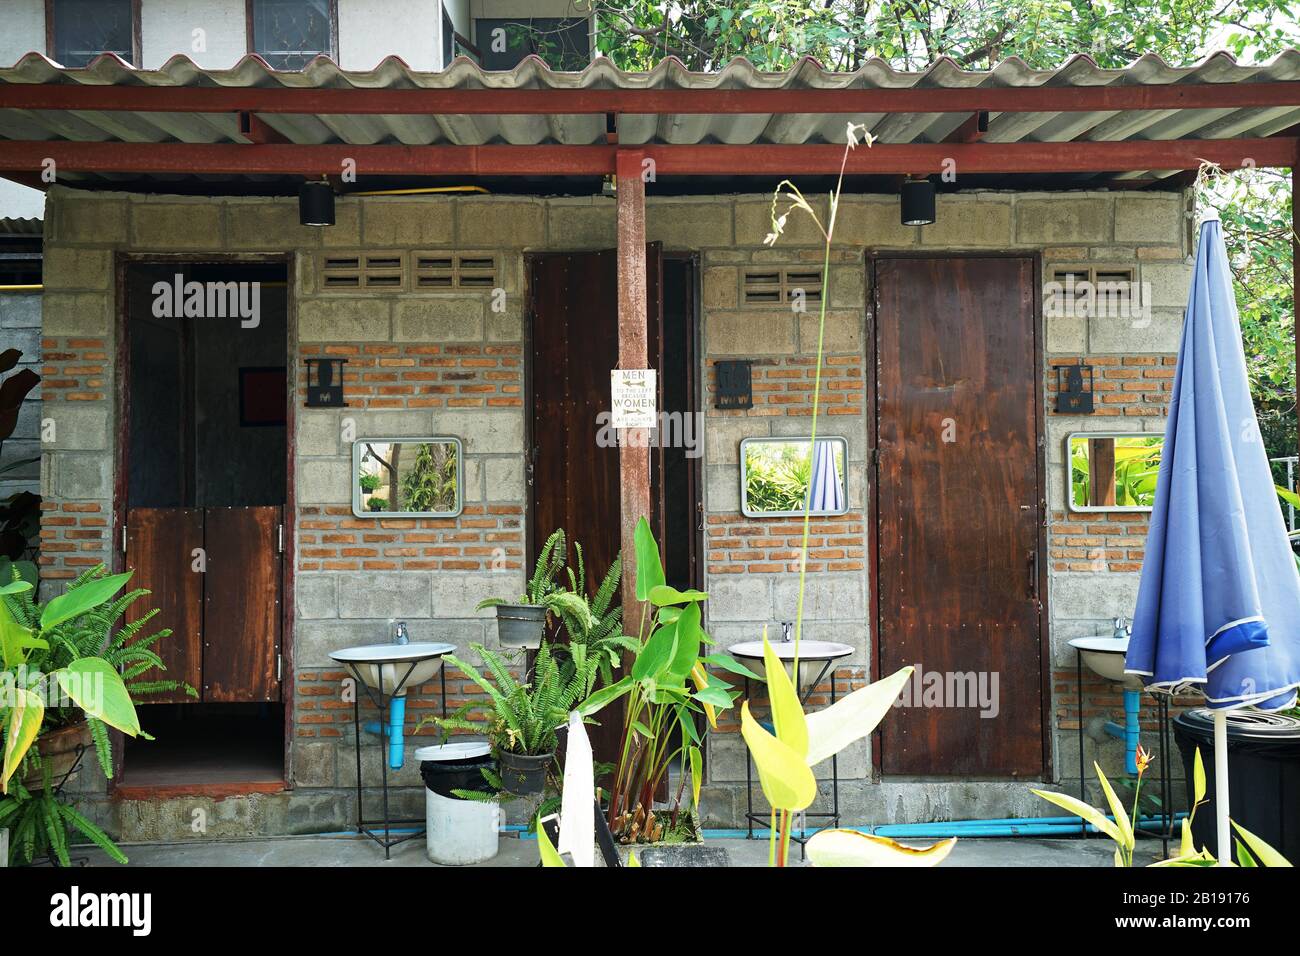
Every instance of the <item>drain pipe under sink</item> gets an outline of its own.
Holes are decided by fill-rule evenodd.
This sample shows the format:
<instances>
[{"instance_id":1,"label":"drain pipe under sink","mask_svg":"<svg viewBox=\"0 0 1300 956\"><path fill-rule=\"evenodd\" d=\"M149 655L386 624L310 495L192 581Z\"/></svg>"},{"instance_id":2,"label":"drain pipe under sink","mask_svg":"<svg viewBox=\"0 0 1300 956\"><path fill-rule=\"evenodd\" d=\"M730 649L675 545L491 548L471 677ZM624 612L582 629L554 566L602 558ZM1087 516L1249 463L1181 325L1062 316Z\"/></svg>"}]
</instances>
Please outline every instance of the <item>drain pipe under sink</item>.
<instances>
[{"instance_id":1,"label":"drain pipe under sink","mask_svg":"<svg viewBox=\"0 0 1300 956\"><path fill-rule=\"evenodd\" d=\"M389 702L389 714L387 732L389 756L388 760L390 769L401 769L404 764L404 728L406 704L406 696L393 696ZM365 723L362 728L366 733L381 735L382 729L379 721L373 720Z\"/></svg>"},{"instance_id":2,"label":"drain pipe under sink","mask_svg":"<svg viewBox=\"0 0 1300 956\"><path fill-rule=\"evenodd\" d=\"M1128 776L1135 776L1138 772L1136 755L1140 733L1139 717L1141 700L1141 691L1127 689L1123 691L1125 715L1125 723L1123 727L1110 720L1104 726L1105 732L1114 737L1125 740L1126 746L1125 768Z\"/></svg>"}]
</instances>

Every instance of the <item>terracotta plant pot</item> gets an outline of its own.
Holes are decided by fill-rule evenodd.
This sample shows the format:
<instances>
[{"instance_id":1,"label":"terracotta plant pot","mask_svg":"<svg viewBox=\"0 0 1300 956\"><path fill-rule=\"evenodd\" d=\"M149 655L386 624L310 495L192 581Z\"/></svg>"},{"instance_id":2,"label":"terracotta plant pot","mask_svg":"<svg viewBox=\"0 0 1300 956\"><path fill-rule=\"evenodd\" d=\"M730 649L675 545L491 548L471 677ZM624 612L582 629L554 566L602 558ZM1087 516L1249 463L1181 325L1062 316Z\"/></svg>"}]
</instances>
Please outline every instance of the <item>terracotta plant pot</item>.
<instances>
[{"instance_id":1,"label":"terracotta plant pot","mask_svg":"<svg viewBox=\"0 0 1300 956\"><path fill-rule=\"evenodd\" d=\"M499 771L504 789L508 792L517 796L527 796L541 792L544 788L547 768L554 759L554 753L538 755L525 755L502 752L499 756Z\"/></svg>"},{"instance_id":2,"label":"terracotta plant pot","mask_svg":"<svg viewBox=\"0 0 1300 956\"><path fill-rule=\"evenodd\" d=\"M88 725L83 719L76 723L45 732L38 737L36 745L43 766L49 768L51 782L57 786L72 769L80 753L91 749L93 744ZM36 792L43 789L43 771L38 767L28 772L23 779L23 786L30 791Z\"/></svg>"},{"instance_id":3,"label":"terracotta plant pot","mask_svg":"<svg viewBox=\"0 0 1300 956\"><path fill-rule=\"evenodd\" d=\"M498 639L501 646L507 648L538 649L544 636L547 612L545 608L539 605L519 605L504 604L496 606Z\"/></svg>"}]
</instances>

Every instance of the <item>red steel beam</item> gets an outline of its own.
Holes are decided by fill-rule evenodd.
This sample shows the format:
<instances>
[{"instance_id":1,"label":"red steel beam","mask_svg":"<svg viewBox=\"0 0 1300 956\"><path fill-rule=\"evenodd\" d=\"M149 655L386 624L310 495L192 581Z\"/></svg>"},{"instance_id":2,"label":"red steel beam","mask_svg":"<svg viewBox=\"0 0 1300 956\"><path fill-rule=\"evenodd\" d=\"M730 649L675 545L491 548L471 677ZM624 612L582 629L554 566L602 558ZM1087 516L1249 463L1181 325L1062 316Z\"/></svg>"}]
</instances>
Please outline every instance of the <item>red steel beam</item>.
<instances>
[{"instance_id":1,"label":"red steel beam","mask_svg":"<svg viewBox=\"0 0 1300 956\"><path fill-rule=\"evenodd\" d=\"M339 172L345 160L354 161L359 175L462 176L497 175L604 175L615 172L616 146L524 146L264 145L45 141L0 141L0 171L40 171L44 160L53 159L60 170L91 173L317 175ZM849 174L920 175L943 172L946 160L955 163L956 174L1114 172L1198 168L1203 159L1227 168L1241 168L1248 160L1258 167L1290 167L1296 157L1297 139L1272 137L1251 139L1047 143L883 144L851 151L846 169ZM647 146L638 150L655 161L657 175L818 175L838 172L844 151L839 145L709 145Z\"/></svg>"},{"instance_id":2,"label":"red steel beam","mask_svg":"<svg viewBox=\"0 0 1300 956\"><path fill-rule=\"evenodd\" d=\"M469 114L776 114L820 113L1071 112L1140 110L1264 108L1300 104L1300 81L1177 84L1152 86L1010 87L956 89L691 89L687 90L503 89L400 89L131 86L74 84L0 84L0 109L220 113L243 111L270 113L354 115Z\"/></svg>"}]
</instances>

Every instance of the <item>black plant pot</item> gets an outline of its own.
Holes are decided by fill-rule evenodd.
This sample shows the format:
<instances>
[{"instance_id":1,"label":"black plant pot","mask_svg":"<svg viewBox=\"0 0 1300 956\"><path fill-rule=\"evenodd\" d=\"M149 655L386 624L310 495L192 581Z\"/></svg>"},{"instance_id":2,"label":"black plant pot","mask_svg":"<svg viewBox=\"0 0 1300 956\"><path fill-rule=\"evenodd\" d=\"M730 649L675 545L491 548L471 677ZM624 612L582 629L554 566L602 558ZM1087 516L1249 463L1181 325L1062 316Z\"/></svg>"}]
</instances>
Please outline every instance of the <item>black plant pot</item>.
<instances>
[{"instance_id":1,"label":"black plant pot","mask_svg":"<svg viewBox=\"0 0 1300 956\"><path fill-rule=\"evenodd\" d=\"M554 753L535 755L525 755L502 752L499 756L499 770L503 786L506 791L517 796L527 796L542 792L544 788L547 770L554 757Z\"/></svg>"},{"instance_id":2,"label":"black plant pot","mask_svg":"<svg viewBox=\"0 0 1300 956\"><path fill-rule=\"evenodd\" d=\"M519 605L503 604L496 607L498 638L501 647L535 649L539 648L545 632L546 616L546 608L539 605Z\"/></svg>"}]
</instances>

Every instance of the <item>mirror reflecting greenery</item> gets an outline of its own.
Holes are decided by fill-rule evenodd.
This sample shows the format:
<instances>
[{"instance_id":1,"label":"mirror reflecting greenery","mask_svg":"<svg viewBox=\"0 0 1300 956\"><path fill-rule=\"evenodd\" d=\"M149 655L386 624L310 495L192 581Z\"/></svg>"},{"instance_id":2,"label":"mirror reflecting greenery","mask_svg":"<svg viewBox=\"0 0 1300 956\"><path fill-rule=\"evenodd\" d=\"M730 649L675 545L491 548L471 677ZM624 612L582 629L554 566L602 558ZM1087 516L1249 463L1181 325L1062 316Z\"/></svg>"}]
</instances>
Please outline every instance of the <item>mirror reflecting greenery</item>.
<instances>
[{"instance_id":1,"label":"mirror reflecting greenery","mask_svg":"<svg viewBox=\"0 0 1300 956\"><path fill-rule=\"evenodd\" d=\"M463 506L463 465L460 439L451 437L425 438L369 438L357 440L353 446L352 466L353 482L352 509L356 516L448 517L459 514Z\"/></svg>"},{"instance_id":2,"label":"mirror reflecting greenery","mask_svg":"<svg viewBox=\"0 0 1300 956\"><path fill-rule=\"evenodd\" d=\"M1163 436L1147 433L1075 433L1067 437L1070 484L1070 510L1075 511L1150 511L1154 503L1156 484L1164 440Z\"/></svg>"},{"instance_id":3,"label":"mirror reflecting greenery","mask_svg":"<svg viewBox=\"0 0 1300 956\"><path fill-rule=\"evenodd\" d=\"M746 516L788 516L803 515L806 503L811 499L811 515L838 515L848 511L846 475L847 442L843 437L817 437L815 445L809 437L775 438L747 438L740 443L742 511Z\"/></svg>"}]
</instances>

